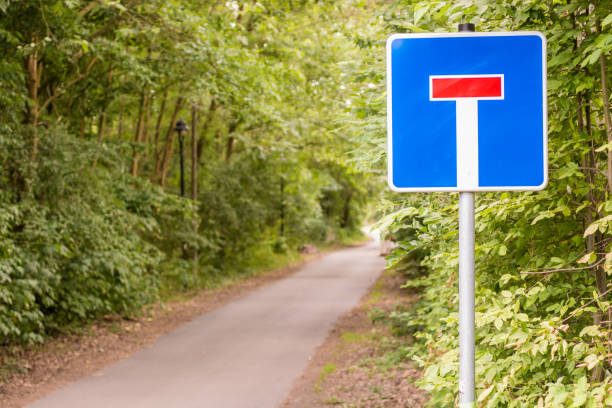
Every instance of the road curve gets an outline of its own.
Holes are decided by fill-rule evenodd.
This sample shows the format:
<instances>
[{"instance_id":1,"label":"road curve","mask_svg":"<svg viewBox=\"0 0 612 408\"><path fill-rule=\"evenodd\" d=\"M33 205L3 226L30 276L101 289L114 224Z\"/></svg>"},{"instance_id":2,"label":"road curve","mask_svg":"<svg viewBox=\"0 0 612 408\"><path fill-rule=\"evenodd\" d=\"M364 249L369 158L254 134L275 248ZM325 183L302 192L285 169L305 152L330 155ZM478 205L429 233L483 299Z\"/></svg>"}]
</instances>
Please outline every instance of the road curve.
<instances>
[{"instance_id":1,"label":"road curve","mask_svg":"<svg viewBox=\"0 0 612 408\"><path fill-rule=\"evenodd\" d=\"M155 343L91 376L70 385L32 404L31 408L158 408L276 408L290 390L292 384L302 373L315 349L323 341L337 319L356 305L382 271L384 264L373 241L364 246L340 250L309 264L289 277L259 289L214 311L205 314L159 338Z\"/></svg>"}]
</instances>

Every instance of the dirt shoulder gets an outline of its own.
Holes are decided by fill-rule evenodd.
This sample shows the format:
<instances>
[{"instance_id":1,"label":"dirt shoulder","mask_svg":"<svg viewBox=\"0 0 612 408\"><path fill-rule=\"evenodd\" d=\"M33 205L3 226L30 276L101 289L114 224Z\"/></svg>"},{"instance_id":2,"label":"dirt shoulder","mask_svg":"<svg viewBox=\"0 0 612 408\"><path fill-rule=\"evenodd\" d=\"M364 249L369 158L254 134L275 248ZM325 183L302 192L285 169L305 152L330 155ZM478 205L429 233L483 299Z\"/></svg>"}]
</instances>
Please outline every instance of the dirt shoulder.
<instances>
[{"instance_id":1,"label":"dirt shoulder","mask_svg":"<svg viewBox=\"0 0 612 408\"><path fill-rule=\"evenodd\" d=\"M413 384L422 375L411 363L390 361L388 353L410 342L408 337L399 338L394 336L387 327L380 324L373 324L369 316L371 311L378 310L390 311L399 308L406 308L416 301L417 297L413 290L400 288L405 280L395 272L386 271L356 308L341 318L323 345L318 348L302 377L296 383L281 408L324 408L329 407L352 408L416 408L424 406L427 396Z\"/></svg>"},{"instance_id":2,"label":"dirt shoulder","mask_svg":"<svg viewBox=\"0 0 612 408\"><path fill-rule=\"evenodd\" d=\"M188 322L200 315L220 307L263 286L283 278L298 270L306 264L321 258L325 253L318 253L304 256L302 261L275 270L237 281L226 287L212 290L206 290L191 298L153 306L140 317L128 321L117 316L109 316L91 325L79 334L65 335L50 339L45 344L26 347L0 348L0 406L5 408L22 407L64 386L94 373L115 362L125 358L142 348L153 343L157 338L179 326Z\"/></svg>"}]
</instances>

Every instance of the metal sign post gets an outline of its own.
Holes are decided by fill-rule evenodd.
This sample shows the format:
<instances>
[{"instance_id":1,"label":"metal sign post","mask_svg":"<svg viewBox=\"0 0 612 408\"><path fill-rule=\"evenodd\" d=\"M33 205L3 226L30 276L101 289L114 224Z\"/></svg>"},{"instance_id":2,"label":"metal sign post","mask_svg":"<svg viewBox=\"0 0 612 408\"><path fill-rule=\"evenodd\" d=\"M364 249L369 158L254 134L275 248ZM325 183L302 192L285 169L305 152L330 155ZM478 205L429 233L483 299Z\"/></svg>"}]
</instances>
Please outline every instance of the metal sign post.
<instances>
[{"instance_id":1,"label":"metal sign post","mask_svg":"<svg viewBox=\"0 0 612 408\"><path fill-rule=\"evenodd\" d=\"M459 403L461 408L471 408L475 400L475 225L474 221L475 217L474 207L475 193L471 192L460 192L459 197L459 361Z\"/></svg>"},{"instance_id":2,"label":"metal sign post","mask_svg":"<svg viewBox=\"0 0 612 408\"><path fill-rule=\"evenodd\" d=\"M475 400L475 226L474 222L475 216L474 208L475 192L461 192L459 196L459 403L461 408L471 408Z\"/></svg>"},{"instance_id":3,"label":"metal sign post","mask_svg":"<svg viewBox=\"0 0 612 408\"><path fill-rule=\"evenodd\" d=\"M400 192L459 192L459 408L475 408L475 191L534 191L543 189L547 183L546 40L540 32L475 33L474 24L459 24L459 33L400 34L389 37L387 44L388 182L392 190Z\"/></svg>"},{"instance_id":4,"label":"metal sign post","mask_svg":"<svg viewBox=\"0 0 612 408\"><path fill-rule=\"evenodd\" d=\"M459 199L459 408L473 408L475 401L475 192L459 192ZM459 32L474 32L476 27L472 24L459 24ZM471 127L467 131L475 135L476 141L478 137L477 105L475 109L475 127ZM460 102L457 100L457 133L459 138L460 128L466 125L459 125L460 117ZM476 187L478 184L476 175ZM476 157L476 167L478 162ZM475 100L474 104L479 103Z\"/></svg>"}]
</instances>

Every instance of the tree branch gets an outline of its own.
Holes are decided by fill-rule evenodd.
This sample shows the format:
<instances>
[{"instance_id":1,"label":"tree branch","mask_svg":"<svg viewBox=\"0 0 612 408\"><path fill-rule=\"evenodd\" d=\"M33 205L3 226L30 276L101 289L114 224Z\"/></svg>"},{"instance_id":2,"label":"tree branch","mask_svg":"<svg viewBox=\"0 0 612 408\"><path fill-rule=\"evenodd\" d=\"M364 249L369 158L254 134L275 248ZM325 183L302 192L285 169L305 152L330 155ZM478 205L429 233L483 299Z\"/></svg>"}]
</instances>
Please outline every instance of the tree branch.
<instances>
[{"instance_id":1,"label":"tree branch","mask_svg":"<svg viewBox=\"0 0 612 408\"><path fill-rule=\"evenodd\" d=\"M600 299L612 291L612 288L609 289L602 293L596 298L588 302L572 312L569 316L560 322L560 323L564 323L568 320L573 317L580 311L596 301Z\"/></svg>"},{"instance_id":2,"label":"tree branch","mask_svg":"<svg viewBox=\"0 0 612 408\"><path fill-rule=\"evenodd\" d=\"M45 100L45 101L38 109L39 112L43 111L48 105L60 96L64 94L69 88L81 80L86 77L93 67L95 63L99 58L97 55L92 60L87 67L84 72L78 74L76 78L66 84L66 86L60 89L51 96Z\"/></svg>"},{"instance_id":3,"label":"tree branch","mask_svg":"<svg viewBox=\"0 0 612 408\"><path fill-rule=\"evenodd\" d=\"M582 267L572 268L567 268L557 269L542 271L520 271L521 274L530 274L534 275L545 274L549 274L557 272L568 272L581 271L585 269L590 269L595 268L601 264L605 261L605 258L603 258L597 262L593 264Z\"/></svg>"}]
</instances>

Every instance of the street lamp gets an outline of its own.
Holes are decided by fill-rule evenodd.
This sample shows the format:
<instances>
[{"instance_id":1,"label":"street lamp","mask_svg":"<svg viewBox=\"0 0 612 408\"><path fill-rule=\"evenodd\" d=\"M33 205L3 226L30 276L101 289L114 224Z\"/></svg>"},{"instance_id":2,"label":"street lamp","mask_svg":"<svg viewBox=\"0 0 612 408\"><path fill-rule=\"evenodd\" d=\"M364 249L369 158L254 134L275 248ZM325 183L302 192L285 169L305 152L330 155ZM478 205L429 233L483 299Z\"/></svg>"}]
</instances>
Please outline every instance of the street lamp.
<instances>
[{"instance_id":1,"label":"street lamp","mask_svg":"<svg viewBox=\"0 0 612 408\"><path fill-rule=\"evenodd\" d=\"M284 154L281 154L281 163L280 186L280 229L279 233L281 238L284 238L285 234L285 201L284 197L285 187L285 177L284 173L285 169L285 158Z\"/></svg>"},{"instance_id":2,"label":"street lamp","mask_svg":"<svg viewBox=\"0 0 612 408\"><path fill-rule=\"evenodd\" d=\"M177 132L179 140L180 156L180 184L181 196L185 196L184 177L184 165L183 142L183 132L189 129L185 121L183 120L178 120L174 129Z\"/></svg>"}]
</instances>

